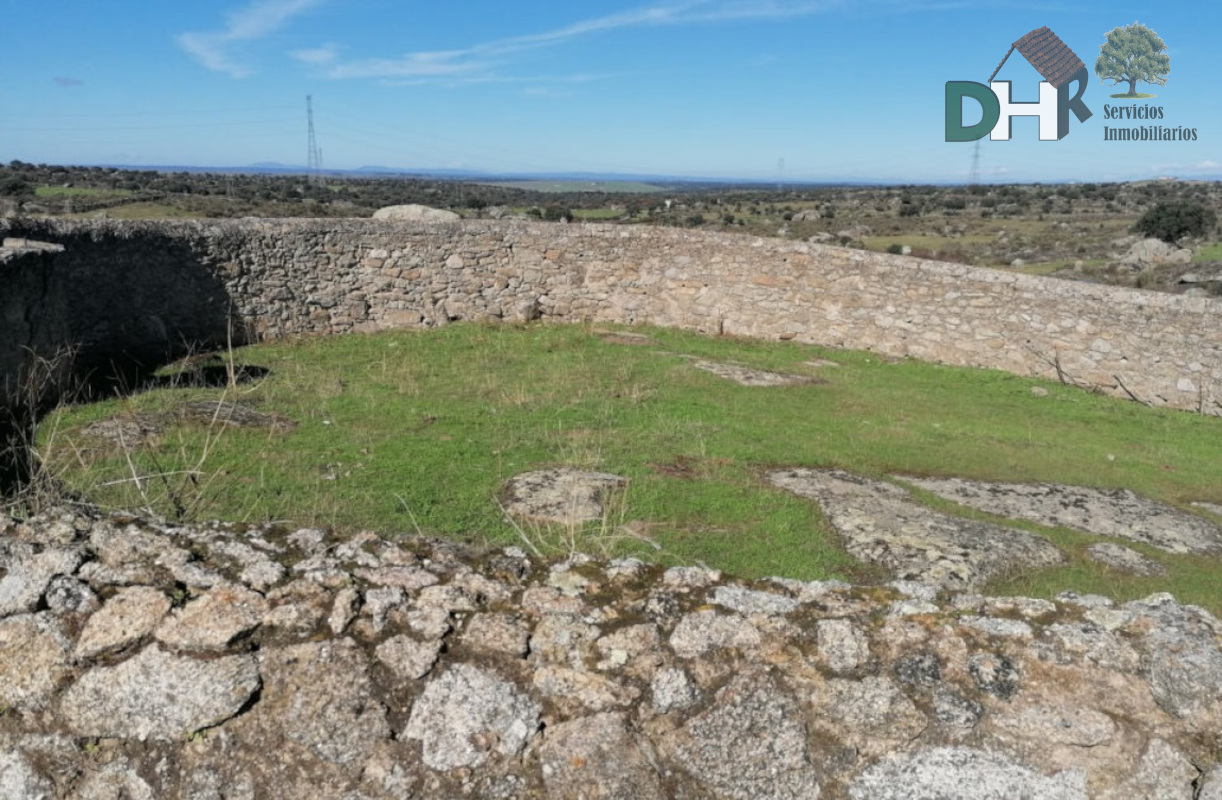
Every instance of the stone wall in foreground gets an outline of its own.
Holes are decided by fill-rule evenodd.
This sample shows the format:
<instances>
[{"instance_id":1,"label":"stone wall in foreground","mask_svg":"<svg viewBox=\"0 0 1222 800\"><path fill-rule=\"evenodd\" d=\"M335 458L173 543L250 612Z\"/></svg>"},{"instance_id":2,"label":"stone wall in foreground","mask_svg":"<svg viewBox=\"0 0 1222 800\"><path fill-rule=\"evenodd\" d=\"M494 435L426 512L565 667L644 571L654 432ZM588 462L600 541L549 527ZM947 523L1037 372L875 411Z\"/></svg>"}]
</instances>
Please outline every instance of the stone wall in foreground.
<instances>
[{"instance_id":1,"label":"stone wall in foreground","mask_svg":"<svg viewBox=\"0 0 1222 800\"><path fill-rule=\"evenodd\" d=\"M82 346L95 365L124 352L146 361L183 348L183 343L440 325L458 319L637 322L877 351L957 365L983 366L1072 382L1150 403L1212 414L1222 413L1222 301L1069 282L904 257L779 240L662 228L482 221L426 225L363 220L170 222L68 221L8 221L0 232L64 245L65 252L2 264L4 286L21 287L0 297L0 359L8 359L21 336L63 334ZM37 318L43 329L31 332L28 320Z\"/></svg>"},{"instance_id":2,"label":"stone wall in foreground","mask_svg":"<svg viewBox=\"0 0 1222 800\"><path fill-rule=\"evenodd\" d=\"M705 569L652 567L633 560L545 562L511 549L477 555L442 541L360 535L343 540L316 529L172 525L145 519L54 512L20 522L0 517L0 798L398 800L409 798L695 798L905 800L912 798L1039 798L1043 800L1218 800L1222 795L1222 623L1163 594L1121 605L1097 596L1062 595L1055 601L945 593L912 582L857 589L837 582L737 581Z\"/></svg>"}]
</instances>

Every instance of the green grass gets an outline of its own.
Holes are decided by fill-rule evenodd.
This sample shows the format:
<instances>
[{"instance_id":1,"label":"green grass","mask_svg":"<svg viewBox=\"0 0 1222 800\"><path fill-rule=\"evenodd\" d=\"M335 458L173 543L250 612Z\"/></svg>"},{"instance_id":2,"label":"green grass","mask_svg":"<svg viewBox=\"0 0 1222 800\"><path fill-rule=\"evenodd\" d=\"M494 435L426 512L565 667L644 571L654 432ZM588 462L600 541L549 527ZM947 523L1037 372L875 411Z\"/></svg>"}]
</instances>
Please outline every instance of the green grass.
<instances>
[{"instance_id":1,"label":"green grass","mask_svg":"<svg viewBox=\"0 0 1222 800\"><path fill-rule=\"evenodd\" d=\"M1192 258L1193 262L1222 260L1222 243L1212 243L1201 247L1194 253Z\"/></svg>"},{"instance_id":2,"label":"green grass","mask_svg":"<svg viewBox=\"0 0 1222 800\"><path fill-rule=\"evenodd\" d=\"M572 212L575 218L582 220L591 220L596 221L600 220L617 219L623 217L625 213L622 209L604 208L596 208L594 209L573 209Z\"/></svg>"},{"instance_id":3,"label":"green grass","mask_svg":"<svg viewBox=\"0 0 1222 800\"><path fill-rule=\"evenodd\" d=\"M1195 500L1222 502L1222 419L1165 411L996 371L946 367L794 344L705 337L674 330L636 329L657 341L654 346L615 345L582 326L466 326L278 342L234 351L237 362L271 370L258 384L225 389L168 389L60 411L44 420L39 437L48 470L106 506L176 512L174 501L198 517L430 533L482 544L511 544L519 535L500 515L496 498L508 477L552 464L593 468L628 476L630 484L602 531L628 526L651 537L661 549L621 542L620 550L668 562L703 563L744 576L869 579L876 576L849 559L813 504L765 486L760 473L773 466L836 466L867 475L957 475L988 480L1061 482L1132 490L1176 505ZM1170 588L1183 600L1222 612L1215 559L1178 559L1150 550L1172 573L1160 581L1121 578L1080 556L1089 536L1055 529L1046 532L1073 556L1069 567L1017 576L997 589L1046 596L1067 588L1129 596ZM122 413L167 411L187 400L222 397L286 415L298 424L292 431L214 430L198 423L172 426L156 448L121 453L78 433L89 422ZM822 377L824 382L780 388L742 387L691 367L692 356ZM803 362L830 357L842 366L817 368ZM138 490L132 476L165 475ZM1046 398L1031 394L1033 384L1049 390Z\"/></svg>"},{"instance_id":4,"label":"green grass","mask_svg":"<svg viewBox=\"0 0 1222 800\"><path fill-rule=\"evenodd\" d=\"M111 207L101 211L89 212L80 216L95 217L103 216L115 219L184 219L197 217L194 213L169 204L154 202L138 202Z\"/></svg>"},{"instance_id":5,"label":"green grass","mask_svg":"<svg viewBox=\"0 0 1222 800\"><path fill-rule=\"evenodd\" d=\"M1082 261L1084 268L1088 269L1102 266L1108 263L1108 259L1101 258L1089 259L1071 259L1067 258L1052 261L1027 263L1012 270L1016 272L1031 275L1048 275L1071 266L1077 261Z\"/></svg>"},{"instance_id":6,"label":"green grass","mask_svg":"<svg viewBox=\"0 0 1222 800\"><path fill-rule=\"evenodd\" d=\"M35 189L35 195L40 198L48 199L76 197L99 199L110 199L131 196L133 192L128 190L97 188L51 186L40 186Z\"/></svg>"},{"instance_id":7,"label":"green grass","mask_svg":"<svg viewBox=\"0 0 1222 800\"><path fill-rule=\"evenodd\" d=\"M987 244L996 238L986 233L981 234L968 234L957 237L939 236L928 236L921 234L898 234L861 237L861 241L868 249L883 251L892 244L906 245L913 248L932 251Z\"/></svg>"}]
</instances>

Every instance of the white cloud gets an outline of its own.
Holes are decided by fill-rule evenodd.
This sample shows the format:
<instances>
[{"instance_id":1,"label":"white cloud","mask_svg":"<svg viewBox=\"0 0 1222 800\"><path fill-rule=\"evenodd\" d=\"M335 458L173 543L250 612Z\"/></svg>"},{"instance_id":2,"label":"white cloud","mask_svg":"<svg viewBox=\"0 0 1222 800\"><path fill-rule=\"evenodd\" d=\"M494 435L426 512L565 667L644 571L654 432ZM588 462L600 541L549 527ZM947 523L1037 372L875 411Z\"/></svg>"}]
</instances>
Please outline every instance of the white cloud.
<instances>
[{"instance_id":1,"label":"white cloud","mask_svg":"<svg viewBox=\"0 0 1222 800\"><path fill-rule=\"evenodd\" d=\"M494 40L457 50L409 53L397 58L363 60L336 65L329 74L336 78L404 78L459 75L479 72L490 67L499 58L513 53L553 46L578 38L601 32L627 28L655 27L756 19L777 19L815 14L845 7L845 0L689 0L680 2L652 6L585 20L544 32Z\"/></svg>"},{"instance_id":2,"label":"white cloud","mask_svg":"<svg viewBox=\"0 0 1222 800\"><path fill-rule=\"evenodd\" d=\"M257 40L274 32L292 18L327 1L323 0L254 0L250 4L227 15L225 30L210 32L190 32L179 35L176 40L180 46L208 69L239 78L251 74L251 70L233 57L230 51L235 43Z\"/></svg>"},{"instance_id":3,"label":"white cloud","mask_svg":"<svg viewBox=\"0 0 1222 800\"><path fill-rule=\"evenodd\" d=\"M315 48L305 49L294 51L290 54L294 58L304 63L314 65L326 65L334 62L338 55L338 49L335 45L328 43Z\"/></svg>"}]
</instances>

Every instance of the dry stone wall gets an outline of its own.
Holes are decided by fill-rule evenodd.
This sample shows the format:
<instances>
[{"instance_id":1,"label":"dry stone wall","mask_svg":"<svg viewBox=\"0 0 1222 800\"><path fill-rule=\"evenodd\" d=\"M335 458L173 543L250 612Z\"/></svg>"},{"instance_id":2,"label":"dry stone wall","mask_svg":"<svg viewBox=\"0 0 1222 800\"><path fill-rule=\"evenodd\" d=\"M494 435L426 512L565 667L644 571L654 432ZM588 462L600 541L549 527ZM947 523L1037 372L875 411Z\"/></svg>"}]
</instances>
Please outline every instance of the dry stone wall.
<instances>
[{"instance_id":1,"label":"dry stone wall","mask_svg":"<svg viewBox=\"0 0 1222 800\"><path fill-rule=\"evenodd\" d=\"M576 798L1073 798L1208 800L1222 799L1222 623L1163 594L1128 603L1066 593L1054 601L984 596L904 580L876 588L774 579L745 583L706 569L572 559L554 564L511 550L477 554L446 542L264 526L180 525L77 508L19 521L0 515L0 797L45 798ZM72 347L75 370L47 375L53 385L155 365L194 346L288 336L441 325L457 319L640 322L853 347L1077 380L1163 404L1217 413L1221 363L1218 302L1093 287L811 245L659 229L474 222L426 226L364 221L122 222L0 222L0 232L64 247L9 247L0 257L0 363L11 403L38 360Z\"/></svg>"},{"instance_id":2,"label":"dry stone wall","mask_svg":"<svg viewBox=\"0 0 1222 800\"><path fill-rule=\"evenodd\" d=\"M993 270L818 245L676 229L487 221L428 224L364 220L117 223L104 221L8 221L8 234L64 245L64 253L34 255L2 264L6 292L2 301L6 359L22 336L71 337L93 354L124 352L147 360L188 342L358 331L407 326L434 326L461 319L645 322L722 333L858 348L951 364L998 368L1024 375L1059 378L1158 405L1222 414L1222 301L1060 281Z\"/></svg>"},{"instance_id":3,"label":"dry stone wall","mask_svg":"<svg viewBox=\"0 0 1222 800\"><path fill-rule=\"evenodd\" d=\"M650 566L637 561L538 560L513 549L477 554L443 541L361 534L343 539L319 529L181 524L64 509L21 521L0 519L0 798L401 800L413 798L757 798L771 800L1009 800L1215 800L1222 795L1222 624L1203 610L1160 595L1124 604L1068 592L1052 601L948 592L910 581L875 587L775 579L745 583L703 568Z\"/></svg>"}]
</instances>

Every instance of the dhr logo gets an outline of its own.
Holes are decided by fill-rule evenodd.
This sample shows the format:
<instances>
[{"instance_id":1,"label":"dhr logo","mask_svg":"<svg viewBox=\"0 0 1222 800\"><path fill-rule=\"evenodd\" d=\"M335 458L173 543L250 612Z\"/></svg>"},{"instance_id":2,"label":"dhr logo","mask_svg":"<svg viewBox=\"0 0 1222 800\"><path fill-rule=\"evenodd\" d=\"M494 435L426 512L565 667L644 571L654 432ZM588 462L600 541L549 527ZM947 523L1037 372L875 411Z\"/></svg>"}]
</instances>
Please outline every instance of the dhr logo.
<instances>
[{"instance_id":1,"label":"dhr logo","mask_svg":"<svg viewBox=\"0 0 1222 800\"><path fill-rule=\"evenodd\" d=\"M1093 115L1081 99L1086 88L1088 73L1085 64L1046 26L1030 32L1014 43L990 78L988 85L972 81L947 81L945 89L945 142L975 141L989 134L992 141L1005 141L1011 138L1013 116L1034 116L1039 118L1039 141L1055 141L1063 138L1069 133L1069 111L1073 111L1079 122L1084 122ZM1016 48L1045 80L1039 83L1039 102L1013 102L1010 81L992 81ZM970 98L979 103L983 111L981 120L973 126L963 126L963 98ZM1070 97L1070 85L1077 81L1076 94Z\"/></svg>"}]
</instances>

